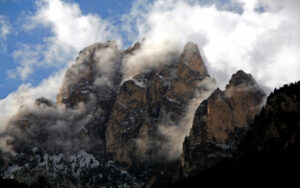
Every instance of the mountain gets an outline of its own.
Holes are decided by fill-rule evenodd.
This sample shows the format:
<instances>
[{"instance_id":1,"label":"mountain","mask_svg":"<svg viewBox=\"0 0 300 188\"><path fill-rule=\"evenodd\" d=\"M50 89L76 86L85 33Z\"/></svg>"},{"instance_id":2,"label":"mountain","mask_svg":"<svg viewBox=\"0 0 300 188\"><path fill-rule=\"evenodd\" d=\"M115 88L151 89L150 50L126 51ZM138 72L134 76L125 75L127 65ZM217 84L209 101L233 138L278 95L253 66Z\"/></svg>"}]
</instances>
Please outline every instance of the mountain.
<instances>
[{"instance_id":1,"label":"mountain","mask_svg":"<svg viewBox=\"0 0 300 188\"><path fill-rule=\"evenodd\" d=\"M11 177L21 182L32 184L40 177L45 177L50 185L114 185L118 184L129 185L142 185L148 182L157 184L170 182L179 161L180 149L171 160L166 147L170 146L169 137L162 132L161 128L168 128L179 127L190 102L198 93L211 93L210 89L207 84L215 85L214 80L209 77L206 67L200 55L198 47L192 43L188 43L181 54L173 54L170 61L137 74L128 79L124 77L123 64L126 59L139 53L141 46L138 42L127 50L119 50L115 42L109 40L108 42L91 45L80 52L74 64L66 71L62 86L56 98L56 103L44 98L40 98L31 106L23 106L16 116L12 118L7 129L1 136L11 150L19 154L3 153L4 165L1 170L2 177L6 178ZM180 148L184 136L175 146ZM91 180L85 180L88 176L96 176Z\"/></svg>"},{"instance_id":2,"label":"mountain","mask_svg":"<svg viewBox=\"0 0 300 188\"><path fill-rule=\"evenodd\" d=\"M255 116L260 112L261 106L266 95L250 74L247 74L242 71L237 71L231 78L224 91L217 89L205 100L199 106L194 116L193 124L189 136L185 138L183 145L182 162L183 172L183 176L187 177L191 175L192 171L197 171L206 169L211 167L221 160L232 157L239 143L247 132Z\"/></svg>"},{"instance_id":3,"label":"mountain","mask_svg":"<svg viewBox=\"0 0 300 188\"><path fill-rule=\"evenodd\" d=\"M213 167L195 172L187 178L172 184L172 187L179 187L186 186L195 187L208 184L211 185L227 185L240 187L245 184L253 186L261 185L272 186L284 185L285 186L293 186L298 184L298 174L296 173L300 167L299 157L300 139L299 141L300 125L300 101L299 97L300 91L300 82L284 85L281 89L277 89L268 96L266 103L250 125L249 130L240 142L236 151L230 159L220 161Z\"/></svg>"},{"instance_id":4,"label":"mountain","mask_svg":"<svg viewBox=\"0 0 300 188\"><path fill-rule=\"evenodd\" d=\"M217 88L216 81L210 76L196 44L190 42L186 44L182 51L170 52L164 57L154 57L140 58L144 51L143 43L137 43L125 50L119 49L113 40L105 43L96 43L82 50L74 62L67 70L60 90L55 102L44 98L36 99L34 104L20 107L18 113L11 119L7 128L0 136L0 140L3 146L0 151L0 176L5 179L12 179L30 186L69 187L161 187L208 171L214 168L221 168L218 164L230 160L237 161L242 160L242 156L251 156L250 151L254 152L280 147L275 152L281 152L288 146L299 142L299 127L290 128L285 118L299 117L294 113L300 106L292 100L298 100L297 94L293 94L294 89L287 93L276 91L269 96L264 107L266 95L252 76L242 71L237 71L231 78L224 91ZM135 58L141 65L150 58L151 66L141 69L134 69L133 74L128 75L127 63ZM282 119L271 119L280 117L285 114ZM282 110L276 108L277 103Z\"/></svg>"},{"instance_id":5,"label":"mountain","mask_svg":"<svg viewBox=\"0 0 300 188\"><path fill-rule=\"evenodd\" d=\"M167 160L164 155L164 151L160 151L160 148L163 143L165 138L159 132L160 126L178 126L181 119L190 100L194 98L195 94L199 92L205 92L208 90L205 85L201 85L201 81L205 79L211 79L208 75L207 70L201 58L198 48L195 44L188 43L185 47L183 52L179 58L167 64L143 73L134 76L132 79L124 81L121 85L115 104L112 110L106 133L106 137L107 151L112 154L114 160L120 162L124 162L131 165L147 161L147 163L164 162Z\"/></svg>"}]
</instances>

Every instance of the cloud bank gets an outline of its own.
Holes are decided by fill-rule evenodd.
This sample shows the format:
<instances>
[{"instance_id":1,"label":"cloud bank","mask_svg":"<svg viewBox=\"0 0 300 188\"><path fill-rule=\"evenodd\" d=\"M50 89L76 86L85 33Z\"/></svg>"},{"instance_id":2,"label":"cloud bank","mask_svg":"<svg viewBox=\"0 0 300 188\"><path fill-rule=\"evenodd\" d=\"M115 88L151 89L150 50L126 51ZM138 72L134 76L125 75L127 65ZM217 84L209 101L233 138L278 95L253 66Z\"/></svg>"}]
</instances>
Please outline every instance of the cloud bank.
<instances>
[{"instance_id":1,"label":"cloud bank","mask_svg":"<svg viewBox=\"0 0 300 188\"><path fill-rule=\"evenodd\" d=\"M4 99L0 101L0 117L1 121L0 128L0 133L5 129L7 124L11 117L17 113L23 105L24 106L32 105L37 98L44 96L51 99L54 99L60 87L60 84L56 84L62 82L63 76L64 75L62 71L61 71L46 79L41 82L38 86L34 87L29 84L24 84L20 86L16 92L12 93Z\"/></svg>"},{"instance_id":2,"label":"cloud bank","mask_svg":"<svg viewBox=\"0 0 300 188\"><path fill-rule=\"evenodd\" d=\"M131 11L131 20L137 20L133 30L137 31L139 40L144 38L154 43L166 43L167 40L170 45L178 45L182 48L186 42L191 41L197 43L202 50L202 55L205 56L206 63L212 76L216 78L222 88L229 79L231 74L240 69L252 73L258 82L270 88L278 87L288 82L296 81L300 79L300 65L297 61L300 59L299 14L300 2L293 0L284 1L254 0L231 0L221 6L220 4L218 9L215 4L203 6L196 1L170 0L166 1L158 0L153 3L148 2L149 9L141 13L137 14L139 7L134 7ZM236 12L228 10L228 6L242 6L242 12Z\"/></svg>"}]
</instances>

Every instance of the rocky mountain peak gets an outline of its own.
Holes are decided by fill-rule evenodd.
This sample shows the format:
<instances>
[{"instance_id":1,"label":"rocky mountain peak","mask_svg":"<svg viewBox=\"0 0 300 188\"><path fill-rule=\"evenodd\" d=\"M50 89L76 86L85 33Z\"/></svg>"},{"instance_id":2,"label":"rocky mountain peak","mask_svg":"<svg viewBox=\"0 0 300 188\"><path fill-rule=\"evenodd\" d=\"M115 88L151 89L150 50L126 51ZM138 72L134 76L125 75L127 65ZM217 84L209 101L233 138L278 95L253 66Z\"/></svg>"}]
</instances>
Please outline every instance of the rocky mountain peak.
<instances>
[{"instance_id":1,"label":"rocky mountain peak","mask_svg":"<svg viewBox=\"0 0 300 188\"><path fill-rule=\"evenodd\" d=\"M130 164L137 164L142 163L151 158L151 163L156 163L159 156L162 157L160 153L166 152L160 150L167 140L159 131L161 126L169 125L172 126L180 126L180 122L184 115L190 102L197 94L207 92L209 89L201 82L205 79L210 79L206 68L202 59L197 45L192 43L188 43L181 55L177 57L172 61L150 70L136 75L130 80L124 81L121 85L118 93L117 100L112 110L106 133L106 137L107 151L112 154L114 160ZM139 49L138 43L128 50ZM151 156L147 156L146 153L152 153Z\"/></svg>"},{"instance_id":2,"label":"rocky mountain peak","mask_svg":"<svg viewBox=\"0 0 300 188\"><path fill-rule=\"evenodd\" d=\"M187 65L191 70L198 73L203 76L208 76L208 72L206 67L204 63L200 54L198 46L195 43L189 42L185 45L183 52L181 56L181 60L183 64Z\"/></svg>"},{"instance_id":3,"label":"rocky mountain peak","mask_svg":"<svg viewBox=\"0 0 300 188\"><path fill-rule=\"evenodd\" d=\"M225 158L230 158L238 145L248 130L250 125L254 118L260 111L260 109L265 97L265 93L258 85L251 75L247 74L242 71L237 71L232 77L224 91L217 89L204 101L199 106L195 114L192 128L189 136L184 143L183 160L183 173L186 175L190 173L195 169L205 169L211 167L218 161Z\"/></svg>"},{"instance_id":4,"label":"rocky mountain peak","mask_svg":"<svg viewBox=\"0 0 300 188\"><path fill-rule=\"evenodd\" d=\"M114 49L118 49L118 46L116 41L112 40L112 41L109 40L105 42L98 42L93 44L89 46L84 48L84 49L79 52L79 56L76 58L79 59L81 54L87 53L90 54L96 52L98 50L109 48Z\"/></svg>"},{"instance_id":5,"label":"rocky mountain peak","mask_svg":"<svg viewBox=\"0 0 300 188\"><path fill-rule=\"evenodd\" d=\"M115 93L122 78L120 71L121 67L121 60L124 54L118 49L115 41L108 41L105 43L97 43L90 46L86 48L81 51L76 59L76 61L67 71L64 78L63 84L57 96L57 103L64 103L68 107L73 107L82 102L86 103L90 99L90 94L95 95L101 99L106 95L113 92Z\"/></svg>"},{"instance_id":6,"label":"rocky mountain peak","mask_svg":"<svg viewBox=\"0 0 300 188\"><path fill-rule=\"evenodd\" d=\"M45 105L51 107L54 105L51 100L48 99L43 97L41 97L35 100L35 105L38 106Z\"/></svg>"},{"instance_id":7,"label":"rocky mountain peak","mask_svg":"<svg viewBox=\"0 0 300 188\"><path fill-rule=\"evenodd\" d=\"M141 48L141 44L138 42L136 43L131 47L129 47L126 51L125 49L125 54L130 54L131 55L137 50Z\"/></svg>"},{"instance_id":8,"label":"rocky mountain peak","mask_svg":"<svg viewBox=\"0 0 300 188\"><path fill-rule=\"evenodd\" d=\"M228 100L230 104L239 104L243 102L243 101L247 101L251 103L255 106L259 106L264 100L266 95L262 88L259 85L252 76L251 74L248 74L241 70L240 70L231 76L231 78L226 86L224 93L225 96Z\"/></svg>"},{"instance_id":9,"label":"rocky mountain peak","mask_svg":"<svg viewBox=\"0 0 300 188\"><path fill-rule=\"evenodd\" d=\"M255 85L256 83L256 82L252 76L251 74L248 74L241 70L238 71L234 74L232 75L230 80L228 84L227 83L226 88L234 87L238 86L242 86L242 85L246 86Z\"/></svg>"}]
</instances>

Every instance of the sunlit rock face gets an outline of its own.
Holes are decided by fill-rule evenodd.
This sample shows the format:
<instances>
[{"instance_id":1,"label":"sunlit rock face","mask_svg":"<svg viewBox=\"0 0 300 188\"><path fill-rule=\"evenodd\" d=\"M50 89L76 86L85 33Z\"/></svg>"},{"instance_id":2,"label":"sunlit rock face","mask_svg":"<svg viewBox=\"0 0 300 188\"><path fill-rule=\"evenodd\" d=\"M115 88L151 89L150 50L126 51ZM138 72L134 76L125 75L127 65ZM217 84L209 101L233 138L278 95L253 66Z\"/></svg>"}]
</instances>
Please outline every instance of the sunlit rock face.
<instances>
[{"instance_id":1,"label":"sunlit rock face","mask_svg":"<svg viewBox=\"0 0 300 188\"><path fill-rule=\"evenodd\" d=\"M114 160L130 164L148 161L154 163L158 161L162 162L164 157L160 150L165 140L165 138L158 131L159 126L181 126L177 123L182 119L187 107L188 103L194 98L196 93L207 89L201 85L201 81L206 78L210 79L206 68L200 55L198 47L192 43L188 43L185 47L183 53L172 61L149 71L136 75L130 80L123 82L118 93L117 100L112 111L106 133L106 142L108 152L112 154Z\"/></svg>"},{"instance_id":2,"label":"sunlit rock face","mask_svg":"<svg viewBox=\"0 0 300 188\"><path fill-rule=\"evenodd\" d=\"M106 138L107 150L113 154L114 159L120 162L127 162L131 164L131 161L135 159L137 150L135 146L135 140L139 134L141 134L142 130L149 131L147 128L150 123L147 119L148 119L147 109L147 105L146 88L136 85L135 81L130 80L123 83L120 89L116 104L113 109L111 116L106 132ZM146 136L148 135L146 131Z\"/></svg>"},{"instance_id":3,"label":"sunlit rock face","mask_svg":"<svg viewBox=\"0 0 300 188\"><path fill-rule=\"evenodd\" d=\"M175 123L179 121L182 115L186 109L186 106L192 98L194 98L196 93L201 91L203 88L200 83L204 79L209 77L206 67L200 55L199 50L196 44L190 42L187 43L176 67L176 73L171 81L168 89L166 93L166 99L161 107L163 110L161 111L159 119L163 119L165 120L168 115L170 123L174 122Z\"/></svg>"},{"instance_id":4,"label":"sunlit rock face","mask_svg":"<svg viewBox=\"0 0 300 188\"><path fill-rule=\"evenodd\" d=\"M212 166L222 159L231 157L237 146L247 131L255 116L259 113L265 97L265 93L258 85L251 75L247 74L242 71L237 71L231 78L224 92L219 89L215 90L208 99L202 102L195 113L193 124L189 137L186 138L183 145L182 162L184 176L188 176L193 170L202 170Z\"/></svg>"}]
</instances>

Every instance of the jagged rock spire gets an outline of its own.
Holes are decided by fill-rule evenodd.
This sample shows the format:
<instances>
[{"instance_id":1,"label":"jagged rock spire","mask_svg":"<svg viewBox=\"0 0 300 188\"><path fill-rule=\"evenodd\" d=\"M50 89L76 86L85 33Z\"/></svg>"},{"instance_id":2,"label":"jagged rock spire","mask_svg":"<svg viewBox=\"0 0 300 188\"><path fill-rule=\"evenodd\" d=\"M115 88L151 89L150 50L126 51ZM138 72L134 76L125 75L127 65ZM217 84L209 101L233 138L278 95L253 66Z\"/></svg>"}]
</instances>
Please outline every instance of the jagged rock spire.
<instances>
[{"instance_id":1,"label":"jagged rock spire","mask_svg":"<svg viewBox=\"0 0 300 188\"><path fill-rule=\"evenodd\" d=\"M198 47L195 43L189 42L185 45L181 58L181 61L185 64L189 66L190 69L200 74L200 75L207 76L208 74L207 68L206 67L200 54Z\"/></svg>"},{"instance_id":2,"label":"jagged rock spire","mask_svg":"<svg viewBox=\"0 0 300 188\"><path fill-rule=\"evenodd\" d=\"M146 160L152 159L151 163L156 163L157 158L163 159L159 153L163 153L159 149L164 143L163 139L167 140L167 138L162 138L156 134L158 127L166 125L179 126L179 122L184 116L187 107L196 94L210 90L201 82L205 79L210 79L205 65L202 59L198 48L196 44L190 42L186 44L182 54L173 61L150 71L146 73L141 73L137 75L131 80L123 82L120 88L117 99L112 111L106 132L106 137L107 151L112 154L114 160L127 163L127 164L138 163L144 160L139 160L145 156L145 153L157 153L150 156L146 156ZM128 53L133 49L139 48L138 43L134 47L130 48Z\"/></svg>"},{"instance_id":3,"label":"jagged rock spire","mask_svg":"<svg viewBox=\"0 0 300 188\"><path fill-rule=\"evenodd\" d=\"M227 88L234 87L240 85L248 86L251 85L255 85L257 84L255 80L252 76L251 74L248 74L241 70L238 71L234 74L232 75L230 80L227 86L225 87Z\"/></svg>"}]
</instances>

